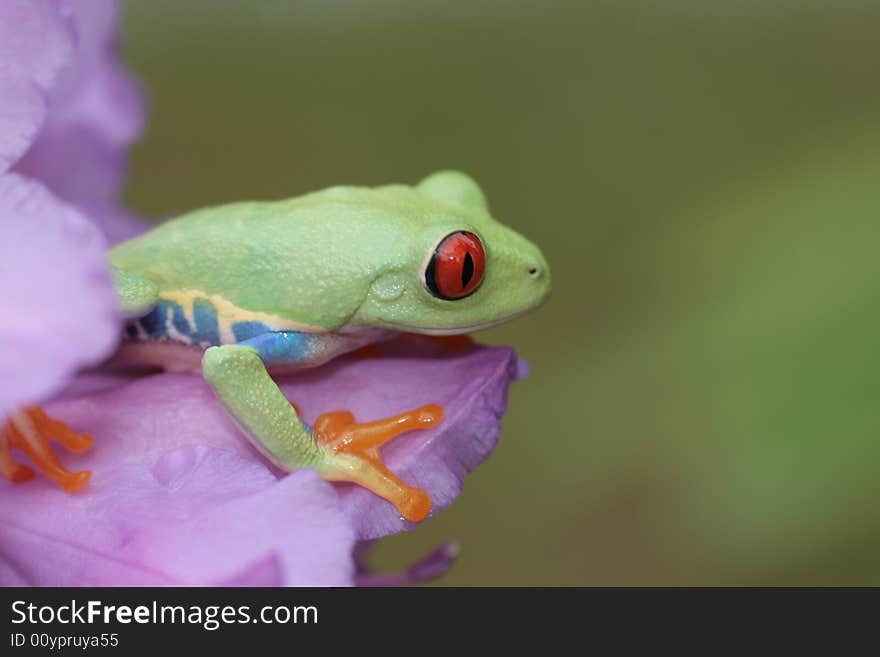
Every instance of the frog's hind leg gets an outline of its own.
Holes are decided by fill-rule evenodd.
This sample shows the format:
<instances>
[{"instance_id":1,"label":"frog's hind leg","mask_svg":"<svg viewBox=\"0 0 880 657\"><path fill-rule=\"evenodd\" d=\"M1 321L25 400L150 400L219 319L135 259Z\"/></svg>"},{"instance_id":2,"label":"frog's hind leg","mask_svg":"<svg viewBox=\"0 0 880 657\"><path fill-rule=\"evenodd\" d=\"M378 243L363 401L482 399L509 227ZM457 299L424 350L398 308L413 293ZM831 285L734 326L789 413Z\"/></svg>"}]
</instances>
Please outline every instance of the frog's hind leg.
<instances>
[{"instance_id":1,"label":"frog's hind leg","mask_svg":"<svg viewBox=\"0 0 880 657\"><path fill-rule=\"evenodd\" d=\"M313 468L327 480L357 483L394 504L405 519L416 522L426 518L432 504L425 491L405 483L385 466L379 454L379 446L403 432L430 427L442 418L442 410L437 406L427 406L387 419L357 425L351 412L341 411L323 414L311 428L300 419L295 408L286 398L269 375L263 359L277 360L286 338L281 334L270 335L260 340L252 340L248 343L208 348L203 356L203 371L205 378L257 448L279 467L288 471L304 467Z\"/></svg>"},{"instance_id":2,"label":"frog's hind leg","mask_svg":"<svg viewBox=\"0 0 880 657\"><path fill-rule=\"evenodd\" d=\"M0 427L0 475L15 483L20 483L33 478L35 474L33 469L14 460L11 450L18 449L28 456L35 466L63 489L69 492L79 492L88 485L91 473L87 471L72 472L66 469L52 449L49 440L55 440L71 452L81 452L87 450L93 443L93 439L88 435L77 433L64 423L50 418L39 406L30 406L22 410L12 413L4 424Z\"/></svg>"}]
</instances>

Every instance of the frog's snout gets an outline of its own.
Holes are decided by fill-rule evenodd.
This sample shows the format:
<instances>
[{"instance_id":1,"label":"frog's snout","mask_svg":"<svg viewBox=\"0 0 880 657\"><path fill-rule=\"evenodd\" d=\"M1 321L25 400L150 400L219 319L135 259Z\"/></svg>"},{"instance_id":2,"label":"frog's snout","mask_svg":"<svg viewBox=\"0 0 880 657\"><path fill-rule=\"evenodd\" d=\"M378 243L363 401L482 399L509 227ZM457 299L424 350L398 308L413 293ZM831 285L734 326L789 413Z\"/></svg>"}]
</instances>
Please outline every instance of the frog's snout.
<instances>
[{"instance_id":1,"label":"frog's snout","mask_svg":"<svg viewBox=\"0 0 880 657\"><path fill-rule=\"evenodd\" d=\"M525 267L525 273L536 295L538 304L543 303L550 296L551 288L551 281L549 265L539 252L526 260Z\"/></svg>"}]
</instances>

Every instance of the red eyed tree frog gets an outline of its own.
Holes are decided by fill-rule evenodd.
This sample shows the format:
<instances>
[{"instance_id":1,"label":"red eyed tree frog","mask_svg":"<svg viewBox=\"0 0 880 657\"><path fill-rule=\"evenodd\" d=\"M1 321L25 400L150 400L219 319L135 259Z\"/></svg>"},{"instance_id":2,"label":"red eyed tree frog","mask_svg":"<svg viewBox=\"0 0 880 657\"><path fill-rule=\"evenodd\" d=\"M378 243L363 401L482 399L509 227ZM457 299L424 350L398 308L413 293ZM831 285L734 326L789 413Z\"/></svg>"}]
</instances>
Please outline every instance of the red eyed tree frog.
<instances>
[{"instance_id":1,"label":"red eyed tree frog","mask_svg":"<svg viewBox=\"0 0 880 657\"><path fill-rule=\"evenodd\" d=\"M179 370L197 368L256 447L284 471L309 466L329 480L358 483L394 504L405 519L419 522L432 506L427 493L400 480L382 462L378 447L400 433L433 425L442 420L443 409L431 404L382 420L358 424L348 411L325 413L311 426L303 422L268 373L317 366L339 355L404 332L440 336L464 334L498 324L533 309L546 300L551 290L548 264L536 246L491 217L483 192L471 178L459 172L446 171L433 174L414 186L394 185L371 188L338 186L284 201L235 203L191 212L113 248L109 255L120 306L128 322L116 360ZM7 441L0 441L0 472L14 480L28 479L34 472L10 459L9 447L21 447L46 474L68 491L85 487L89 472L68 472L49 448L49 436L73 451L87 448L92 440L32 407L13 415L5 427Z\"/></svg>"}]
</instances>

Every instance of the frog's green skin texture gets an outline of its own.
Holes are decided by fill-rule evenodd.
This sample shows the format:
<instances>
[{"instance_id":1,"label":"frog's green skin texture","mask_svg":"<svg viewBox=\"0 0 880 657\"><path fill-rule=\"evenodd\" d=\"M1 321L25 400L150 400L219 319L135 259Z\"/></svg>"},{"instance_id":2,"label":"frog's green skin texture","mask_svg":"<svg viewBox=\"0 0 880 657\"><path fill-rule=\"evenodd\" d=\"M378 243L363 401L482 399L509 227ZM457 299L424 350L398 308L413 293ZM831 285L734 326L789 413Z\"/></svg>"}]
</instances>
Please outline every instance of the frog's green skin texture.
<instances>
[{"instance_id":1,"label":"frog's green skin texture","mask_svg":"<svg viewBox=\"0 0 880 657\"><path fill-rule=\"evenodd\" d=\"M466 333L504 321L539 306L550 293L550 268L537 247L491 217L485 197L475 182L462 173L447 171L431 175L416 186L392 185L374 188L335 187L284 201L239 203L189 212L111 250L110 258L123 314L134 319L126 335L140 356L172 346L203 350L202 374L255 444L274 462L287 470L312 466L328 479L357 481L394 502L408 518L395 478L357 455L338 453L319 444L266 372L269 366L310 367L350 350L401 331L438 335ZM463 299L445 300L432 295L425 284L425 268L442 238L457 231L469 231L479 237L485 250L485 276L476 291Z\"/></svg>"}]
</instances>

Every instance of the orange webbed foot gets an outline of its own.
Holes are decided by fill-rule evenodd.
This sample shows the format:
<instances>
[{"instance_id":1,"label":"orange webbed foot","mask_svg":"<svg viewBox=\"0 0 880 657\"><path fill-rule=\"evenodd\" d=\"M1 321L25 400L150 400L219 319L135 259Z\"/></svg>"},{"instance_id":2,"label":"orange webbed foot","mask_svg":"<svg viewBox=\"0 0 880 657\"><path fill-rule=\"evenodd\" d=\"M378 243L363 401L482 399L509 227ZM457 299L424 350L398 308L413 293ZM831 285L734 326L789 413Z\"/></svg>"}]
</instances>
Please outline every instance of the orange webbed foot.
<instances>
[{"instance_id":1,"label":"orange webbed foot","mask_svg":"<svg viewBox=\"0 0 880 657\"><path fill-rule=\"evenodd\" d=\"M19 483L35 478L34 469L13 460L11 449L18 449L25 453L39 470L68 492L77 492L83 490L90 481L91 471L82 471L72 472L66 469L52 449L50 439L58 442L68 450L77 453L85 451L92 446L93 440L90 436L76 432L66 424L51 418L39 406L31 406L12 414L0 428L0 474L14 483Z\"/></svg>"},{"instance_id":2,"label":"orange webbed foot","mask_svg":"<svg viewBox=\"0 0 880 657\"><path fill-rule=\"evenodd\" d=\"M338 411L326 413L318 417L313 426L316 440L333 454L334 469L326 475L328 479L339 481L350 481L365 487L394 504L403 517L412 522L422 521L428 514L431 507L430 497L424 490L408 485L393 473L382 461L379 451L381 446L402 433L413 430L430 428L443 419L443 409L434 403L395 416L371 422L357 424L349 411Z\"/></svg>"}]
</instances>

